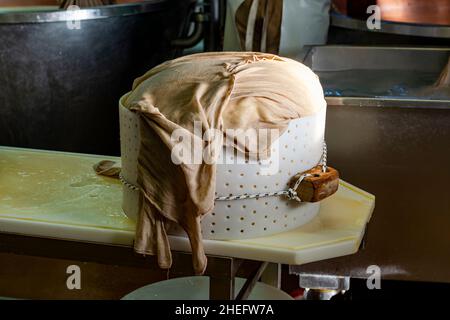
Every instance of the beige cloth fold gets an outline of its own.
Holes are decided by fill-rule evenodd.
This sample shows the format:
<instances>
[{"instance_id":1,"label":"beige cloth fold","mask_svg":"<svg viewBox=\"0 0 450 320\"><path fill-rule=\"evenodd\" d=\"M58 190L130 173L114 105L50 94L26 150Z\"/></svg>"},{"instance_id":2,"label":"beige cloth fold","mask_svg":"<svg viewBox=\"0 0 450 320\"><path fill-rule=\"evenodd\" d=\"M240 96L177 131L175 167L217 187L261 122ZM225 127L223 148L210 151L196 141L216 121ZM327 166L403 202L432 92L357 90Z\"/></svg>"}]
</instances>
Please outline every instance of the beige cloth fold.
<instances>
[{"instance_id":1,"label":"beige cloth fold","mask_svg":"<svg viewBox=\"0 0 450 320\"><path fill-rule=\"evenodd\" d=\"M96 174L115 178L119 178L120 176L121 168L116 162L108 160L102 160L94 165L93 168L96 173Z\"/></svg>"},{"instance_id":2,"label":"beige cloth fold","mask_svg":"<svg viewBox=\"0 0 450 320\"><path fill-rule=\"evenodd\" d=\"M279 52L281 33L281 29L283 5L283 0L244 0L237 10L235 16L235 21L242 50L248 50L259 51L276 54Z\"/></svg>"},{"instance_id":3,"label":"beige cloth fold","mask_svg":"<svg viewBox=\"0 0 450 320\"><path fill-rule=\"evenodd\" d=\"M442 71L438 79L435 84L436 87L442 87L446 86L449 87L450 85L450 57L449 55L448 61L446 65Z\"/></svg>"},{"instance_id":4,"label":"beige cloth fold","mask_svg":"<svg viewBox=\"0 0 450 320\"><path fill-rule=\"evenodd\" d=\"M138 160L138 180L142 193L142 204L136 232L135 252L158 255L158 264L163 268L170 268L172 261L167 234L169 222L179 224L186 232L192 246L194 271L198 274L203 274L207 264L202 242L200 223L202 216L211 212L214 207L216 165L204 163L194 164L184 163L176 166L171 160L171 151L177 143L170 137L176 129L183 129L193 141L199 141L205 147L209 145L194 131L194 121L200 121L203 131L211 128L218 129L225 135L235 148L249 155L266 157L271 144L279 136L270 136L267 142L254 147L247 147L242 136L227 132L226 129L270 128L277 129L282 133L287 127L290 120L313 114L326 105L318 78L310 69L297 62L270 54L229 52L225 53L205 53L182 57L159 65L134 81L132 91L123 103L125 107L139 114L141 127L141 143Z\"/></svg>"}]
</instances>

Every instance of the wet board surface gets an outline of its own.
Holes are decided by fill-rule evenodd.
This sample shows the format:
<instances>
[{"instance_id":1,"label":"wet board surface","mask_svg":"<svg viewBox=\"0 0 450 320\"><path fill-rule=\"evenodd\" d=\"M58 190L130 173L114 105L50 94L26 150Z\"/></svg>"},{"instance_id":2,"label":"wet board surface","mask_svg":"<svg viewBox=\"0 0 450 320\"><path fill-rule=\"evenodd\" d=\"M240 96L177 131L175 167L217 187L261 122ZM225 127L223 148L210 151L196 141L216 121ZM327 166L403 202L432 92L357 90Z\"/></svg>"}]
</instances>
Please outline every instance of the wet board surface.
<instances>
[{"instance_id":1,"label":"wet board surface","mask_svg":"<svg viewBox=\"0 0 450 320\"><path fill-rule=\"evenodd\" d=\"M120 158L48 151L0 147L0 232L68 240L130 246L133 244L135 224L121 211L122 187L119 181L107 177L97 176L91 167L97 162L106 159L120 161ZM322 202L318 216L308 223L294 230L272 236L262 238L228 241L204 240L205 252L209 254L288 264L301 264L355 253L358 249L366 227L374 208L375 200L374 196L341 180L338 192ZM181 251L190 251L189 241L183 237L170 236L171 249Z\"/></svg>"}]
</instances>

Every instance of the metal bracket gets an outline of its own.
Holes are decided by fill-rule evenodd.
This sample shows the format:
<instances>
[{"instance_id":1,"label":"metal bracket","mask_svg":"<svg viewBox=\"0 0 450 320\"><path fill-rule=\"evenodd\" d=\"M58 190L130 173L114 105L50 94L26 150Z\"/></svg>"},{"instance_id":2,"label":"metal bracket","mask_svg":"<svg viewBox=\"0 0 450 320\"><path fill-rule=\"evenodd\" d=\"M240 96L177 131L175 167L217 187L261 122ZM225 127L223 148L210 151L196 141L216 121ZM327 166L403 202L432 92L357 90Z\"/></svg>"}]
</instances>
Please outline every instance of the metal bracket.
<instances>
[{"instance_id":1,"label":"metal bracket","mask_svg":"<svg viewBox=\"0 0 450 320\"><path fill-rule=\"evenodd\" d=\"M262 275L269 263L267 262L263 262L261 263L260 263L257 269L253 271L235 298L235 300L244 300L248 299L249 296L257 282Z\"/></svg>"},{"instance_id":2,"label":"metal bracket","mask_svg":"<svg viewBox=\"0 0 450 320\"><path fill-rule=\"evenodd\" d=\"M334 296L345 291L349 290L350 286L350 277L346 276L318 275L316 274L300 274L299 279L300 287L305 288L304 299L307 300L330 300Z\"/></svg>"},{"instance_id":3,"label":"metal bracket","mask_svg":"<svg viewBox=\"0 0 450 320\"><path fill-rule=\"evenodd\" d=\"M189 48L194 46L200 42L203 37L204 31L204 22L209 21L209 16L202 12L198 12L194 14L194 28L190 36L183 38L175 39L170 42L173 47L184 48Z\"/></svg>"}]
</instances>

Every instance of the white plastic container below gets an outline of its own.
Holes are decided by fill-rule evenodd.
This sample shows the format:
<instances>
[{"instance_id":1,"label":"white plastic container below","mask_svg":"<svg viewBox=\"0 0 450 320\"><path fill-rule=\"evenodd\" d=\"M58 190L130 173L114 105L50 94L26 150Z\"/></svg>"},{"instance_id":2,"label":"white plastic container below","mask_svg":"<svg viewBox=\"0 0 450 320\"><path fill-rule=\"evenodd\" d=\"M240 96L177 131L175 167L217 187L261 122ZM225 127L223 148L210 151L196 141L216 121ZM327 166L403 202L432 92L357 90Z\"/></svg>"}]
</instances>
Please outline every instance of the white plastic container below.
<instances>
[{"instance_id":1,"label":"white plastic container below","mask_svg":"<svg viewBox=\"0 0 450 320\"><path fill-rule=\"evenodd\" d=\"M296 173L308 170L319 163L322 155L325 124L326 107L316 114L291 121L288 128L272 146L271 158L260 163L254 162L245 163L243 154L232 155L227 148L223 149L222 157L232 158L237 156L238 160L217 164L216 195L223 196L275 192L287 189L287 184ZM203 238L210 239L230 240L261 237L286 231L296 228L310 221L319 212L320 203L300 203L282 196L274 196L255 199L249 199L226 201L216 201L214 211L202 219L202 228ZM119 104L120 121L122 162L122 177L131 184L137 184L137 163L140 141L139 118L135 113L127 109ZM139 212L139 192L124 186L123 210L130 218L135 220ZM168 231L173 234L177 234L181 231L175 229Z\"/></svg>"},{"instance_id":2,"label":"white plastic container below","mask_svg":"<svg viewBox=\"0 0 450 320\"><path fill-rule=\"evenodd\" d=\"M140 288L128 294L121 299L123 300L209 300L209 285L210 279L206 276L196 276L194 277L189 277L177 278L154 283ZM247 300L293 300L293 298L286 293L276 288L263 283L258 282L253 289ZM245 279L241 278L235 278L235 295L238 293L245 283Z\"/></svg>"}]
</instances>

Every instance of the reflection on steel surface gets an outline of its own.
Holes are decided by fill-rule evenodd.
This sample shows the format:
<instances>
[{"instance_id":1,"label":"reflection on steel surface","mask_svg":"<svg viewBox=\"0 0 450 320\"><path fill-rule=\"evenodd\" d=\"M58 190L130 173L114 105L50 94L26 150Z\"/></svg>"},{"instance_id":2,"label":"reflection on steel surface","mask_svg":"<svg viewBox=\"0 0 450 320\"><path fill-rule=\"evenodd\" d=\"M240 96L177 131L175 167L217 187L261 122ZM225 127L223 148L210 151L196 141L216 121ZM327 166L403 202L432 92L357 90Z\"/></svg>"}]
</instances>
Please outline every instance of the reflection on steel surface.
<instances>
[{"instance_id":1,"label":"reflection on steel surface","mask_svg":"<svg viewBox=\"0 0 450 320\"><path fill-rule=\"evenodd\" d=\"M107 18L115 16L128 16L142 13L157 12L163 8L167 8L169 4L168 4L167 0L152 0L141 3L129 4L114 5L99 7L88 9L83 9L75 11L59 10L19 12L13 12L0 14L0 23L4 24L11 23L35 23L52 22L78 20L87 20Z\"/></svg>"},{"instance_id":2,"label":"reflection on steel surface","mask_svg":"<svg viewBox=\"0 0 450 320\"><path fill-rule=\"evenodd\" d=\"M402 35L417 36L437 38L450 38L450 26L425 25L406 23L400 23L385 21L381 21L381 29L370 30L367 28L366 21L349 17L344 15L333 13L331 16L331 20L330 25L332 26L356 30L371 32L378 32Z\"/></svg>"},{"instance_id":3,"label":"reflection on steel surface","mask_svg":"<svg viewBox=\"0 0 450 320\"><path fill-rule=\"evenodd\" d=\"M441 48L381 47L368 47L331 45L327 46L318 46L310 49L303 62L312 68L319 76L329 105L383 106L434 107L446 108L450 107L450 89L445 71L450 55L450 49ZM440 85L437 85L439 79L442 79Z\"/></svg>"},{"instance_id":4,"label":"reflection on steel surface","mask_svg":"<svg viewBox=\"0 0 450 320\"><path fill-rule=\"evenodd\" d=\"M375 4L380 5L383 20L396 22L422 24L450 25L450 0L365 0L333 0L333 6L337 12L357 18L365 15L365 10L368 5Z\"/></svg>"}]
</instances>

